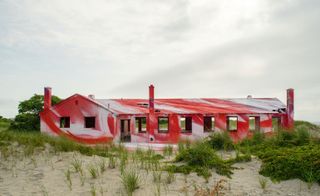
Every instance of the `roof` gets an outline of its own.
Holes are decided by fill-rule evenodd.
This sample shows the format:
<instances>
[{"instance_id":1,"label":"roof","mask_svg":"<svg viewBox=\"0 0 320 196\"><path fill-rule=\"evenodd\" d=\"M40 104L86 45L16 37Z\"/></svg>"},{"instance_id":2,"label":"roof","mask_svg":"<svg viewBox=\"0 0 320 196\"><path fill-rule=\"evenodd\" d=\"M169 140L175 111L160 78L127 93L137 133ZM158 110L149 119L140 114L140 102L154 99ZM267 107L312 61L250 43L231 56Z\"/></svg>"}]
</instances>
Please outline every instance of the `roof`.
<instances>
[{"instance_id":1,"label":"roof","mask_svg":"<svg viewBox=\"0 0 320 196\"><path fill-rule=\"evenodd\" d=\"M285 111L286 105L282 103L279 99L275 98L243 98L227 99L205 98L200 98L178 99L154 99L155 109L162 113L166 113L189 114L205 114L228 113L245 113L250 114L273 113L284 113ZM94 99L97 104L102 105L106 108L114 113L119 114L142 114L149 113L148 105L149 99Z\"/></svg>"}]
</instances>

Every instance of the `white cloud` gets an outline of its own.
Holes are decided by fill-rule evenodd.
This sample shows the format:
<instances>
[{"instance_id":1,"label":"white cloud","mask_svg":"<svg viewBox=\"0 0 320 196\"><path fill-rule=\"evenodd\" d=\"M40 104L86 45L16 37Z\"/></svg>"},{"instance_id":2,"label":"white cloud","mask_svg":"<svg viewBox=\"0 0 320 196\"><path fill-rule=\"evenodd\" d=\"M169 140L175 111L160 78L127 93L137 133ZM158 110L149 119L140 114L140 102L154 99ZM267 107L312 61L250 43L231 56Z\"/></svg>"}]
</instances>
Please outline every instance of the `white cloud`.
<instances>
[{"instance_id":1,"label":"white cloud","mask_svg":"<svg viewBox=\"0 0 320 196\"><path fill-rule=\"evenodd\" d=\"M0 67L2 71L0 76L6 85L0 85L1 99L19 100L28 98L35 92L42 93L42 86L52 85L55 94L66 97L76 92L86 94L93 93L101 97L147 97L147 85L152 82L157 85L157 96L214 97L228 97L245 96L249 94L265 96L280 96L284 101L284 90L288 87L297 87L297 117L314 121L320 110L312 109L309 104L320 104L315 97L319 96L319 88L315 87L319 80L317 75L319 58L315 51L319 51L318 27L319 9L318 2L314 0L273 0L219 1L205 0L199 1L177 0L138 0L134 1L126 0L113 1L109 0L70 0L66 1L60 0L51 1L25 0L14 1L4 0L0 2ZM10 106L11 109L0 109L0 115L12 115L17 109ZM314 87L315 96L307 90Z\"/></svg>"}]
</instances>

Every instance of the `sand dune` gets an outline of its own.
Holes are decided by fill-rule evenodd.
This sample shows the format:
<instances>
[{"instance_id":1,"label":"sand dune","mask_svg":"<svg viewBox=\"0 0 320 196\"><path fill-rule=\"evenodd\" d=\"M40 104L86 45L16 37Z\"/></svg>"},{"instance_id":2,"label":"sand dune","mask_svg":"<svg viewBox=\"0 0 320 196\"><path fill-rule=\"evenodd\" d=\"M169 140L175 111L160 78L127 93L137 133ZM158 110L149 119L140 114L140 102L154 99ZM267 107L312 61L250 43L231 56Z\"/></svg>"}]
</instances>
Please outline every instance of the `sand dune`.
<instances>
[{"instance_id":1,"label":"sand dune","mask_svg":"<svg viewBox=\"0 0 320 196\"><path fill-rule=\"evenodd\" d=\"M78 153L54 153L47 149L46 150L37 152L33 155L29 157L18 156L10 156L6 160L1 155L0 168L0 195L19 195L23 196L30 195L93 195L93 189L97 195L126 195L123 187L121 183L119 166L113 169L108 168L101 174L96 179L92 179L87 168L91 165L96 165L101 159L105 159L107 163L109 159L96 156L91 157L82 155ZM258 159L254 158L251 162L243 163L238 163L234 165L237 169L235 169L231 179L219 175L214 172L212 176L207 183L203 178L194 173L187 175L179 174L175 174L175 179L171 184L161 183L161 187L160 191L161 195L200 195L208 189L213 189L219 181L220 195L313 195L315 196L320 194L320 188L318 184L313 184L309 189L307 184L297 179L274 183L268 179L265 190L262 189L258 179L263 177L258 172L261 164ZM158 195L157 187L153 180L153 173L139 168L139 173L141 180L140 187L133 194L141 196ZM81 178L80 174L75 172L72 163L75 157L83 162L83 169L85 178ZM69 169L71 172L71 179L72 185L69 187L65 172ZM135 167L133 163L128 163L127 168ZM163 182L167 174L163 172L162 176ZM223 156L232 156L232 154L223 154Z\"/></svg>"}]
</instances>

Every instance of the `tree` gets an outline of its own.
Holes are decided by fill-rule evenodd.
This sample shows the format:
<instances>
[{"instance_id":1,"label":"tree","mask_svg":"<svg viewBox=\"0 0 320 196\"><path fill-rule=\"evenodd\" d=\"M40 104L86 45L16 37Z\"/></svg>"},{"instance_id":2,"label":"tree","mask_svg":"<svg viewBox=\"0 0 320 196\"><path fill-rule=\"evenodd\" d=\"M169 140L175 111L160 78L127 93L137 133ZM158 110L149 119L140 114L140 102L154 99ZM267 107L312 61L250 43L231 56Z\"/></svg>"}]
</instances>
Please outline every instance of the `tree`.
<instances>
[{"instance_id":1,"label":"tree","mask_svg":"<svg viewBox=\"0 0 320 196\"><path fill-rule=\"evenodd\" d=\"M19 113L11 124L10 129L16 130L35 131L39 131L40 129L40 118L39 114L43 109L44 101L44 97L45 96L41 95L34 94L30 99L20 102L18 107L18 111ZM54 105L60 102L62 100L58 97L53 95L51 101L52 101L52 105Z\"/></svg>"}]
</instances>

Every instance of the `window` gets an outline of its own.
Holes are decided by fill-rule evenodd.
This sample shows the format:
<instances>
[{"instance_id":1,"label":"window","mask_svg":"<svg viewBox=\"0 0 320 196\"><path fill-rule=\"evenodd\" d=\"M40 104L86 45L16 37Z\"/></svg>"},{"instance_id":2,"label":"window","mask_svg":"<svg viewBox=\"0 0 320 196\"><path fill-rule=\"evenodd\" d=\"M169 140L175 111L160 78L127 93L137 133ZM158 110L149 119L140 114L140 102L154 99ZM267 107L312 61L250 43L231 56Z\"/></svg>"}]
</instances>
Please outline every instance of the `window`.
<instances>
[{"instance_id":1,"label":"window","mask_svg":"<svg viewBox=\"0 0 320 196\"><path fill-rule=\"evenodd\" d=\"M161 133L168 133L169 128L168 117L159 117L158 120L158 132Z\"/></svg>"},{"instance_id":2,"label":"window","mask_svg":"<svg viewBox=\"0 0 320 196\"><path fill-rule=\"evenodd\" d=\"M136 117L135 120L135 126L136 132L143 133L147 132L146 131L146 117Z\"/></svg>"},{"instance_id":3,"label":"window","mask_svg":"<svg viewBox=\"0 0 320 196\"><path fill-rule=\"evenodd\" d=\"M191 133L192 131L192 117L182 117L181 116L180 121L181 132L187 133Z\"/></svg>"},{"instance_id":4,"label":"window","mask_svg":"<svg viewBox=\"0 0 320 196\"><path fill-rule=\"evenodd\" d=\"M260 118L255 116L250 116L249 119L249 130L252 131L259 131L260 129Z\"/></svg>"},{"instance_id":5,"label":"window","mask_svg":"<svg viewBox=\"0 0 320 196\"><path fill-rule=\"evenodd\" d=\"M214 117L206 116L204 118L204 131L207 132L214 131L215 127L215 119Z\"/></svg>"},{"instance_id":6,"label":"window","mask_svg":"<svg viewBox=\"0 0 320 196\"><path fill-rule=\"evenodd\" d=\"M85 117L85 128L95 128L95 117Z\"/></svg>"},{"instance_id":7,"label":"window","mask_svg":"<svg viewBox=\"0 0 320 196\"><path fill-rule=\"evenodd\" d=\"M70 128L70 117L61 117L60 120L60 128Z\"/></svg>"},{"instance_id":8,"label":"window","mask_svg":"<svg viewBox=\"0 0 320 196\"><path fill-rule=\"evenodd\" d=\"M238 117L230 116L228 117L227 118L227 130L230 131L237 131L238 127Z\"/></svg>"},{"instance_id":9,"label":"window","mask_svg":"<svg viewBox=\"0 0 320 196\"><path fill-rule=\"evenodd\" d=\"M272 117L272 130L274 131L278 131L279 129L280 122L280 118L278 117Z\"/></svg>"}]
</instances>

